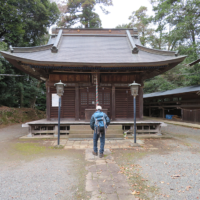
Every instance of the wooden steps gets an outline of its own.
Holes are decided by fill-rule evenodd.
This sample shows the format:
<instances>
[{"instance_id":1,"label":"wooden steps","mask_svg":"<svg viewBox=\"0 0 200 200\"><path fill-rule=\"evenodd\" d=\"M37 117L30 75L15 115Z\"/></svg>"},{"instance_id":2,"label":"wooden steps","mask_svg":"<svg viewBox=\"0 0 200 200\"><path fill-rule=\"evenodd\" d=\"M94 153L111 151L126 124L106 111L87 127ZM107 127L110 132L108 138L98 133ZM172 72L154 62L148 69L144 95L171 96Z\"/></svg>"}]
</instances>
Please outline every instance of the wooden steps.
<instances>
[{"instance_id":1,"label":"wooden steps","mask_svg":"<svg viewBox=\"0 0 200 200\"><path fill-rule=\"evenodd\" d=\"M93 130L91 130L90 126L86 125L81 125L83 126L71 126L69 136L69 138L93 138ZM124 138L123 133L122 126L118 125L112 125L114 126L109 126L109 128L107 130L106 134L106 138L118 138L122 139Z\"/></svg>"}]
</instances>

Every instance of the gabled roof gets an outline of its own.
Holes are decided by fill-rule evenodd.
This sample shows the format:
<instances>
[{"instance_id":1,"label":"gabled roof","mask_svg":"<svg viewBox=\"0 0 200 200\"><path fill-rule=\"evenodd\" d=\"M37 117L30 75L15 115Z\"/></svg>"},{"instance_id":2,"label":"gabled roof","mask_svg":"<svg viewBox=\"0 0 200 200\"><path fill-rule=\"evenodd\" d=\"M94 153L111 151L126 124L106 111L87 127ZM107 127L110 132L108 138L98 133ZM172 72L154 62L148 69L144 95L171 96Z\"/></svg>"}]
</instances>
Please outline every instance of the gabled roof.
<instances>
[{"instance_id":1,"label":"gabled roof","mask_svg":"<svg viewBox=\"0 0 200 200\"><path fill-rule=\"evenodd\" d=\"M143 98L147 98L156 97L163 96L172 95L185 93L194 92L200 91L200 85L194 85L196 86L191 86L180 88L175 89L171 90L164 91L162 92L158 92L146 94L143 95Z\"/></svg>"},{"instance_id":2,"label":"gabled roof","mask_svg":"<svg viewBox=\"0 0 200 200\"><path fill-rule=\"evenodd\" d=\"M157 66L166 65L183 61L186 56L178 56L176 52L156 50L142 46L138 38L136 29L130 29L124 30L126 29L61 29L57 28L53 30L53 34L50 39L47 45L37 47L23 48L25 47L11 48L11 52L1 51L2 55L6 58L13 59L26 63L38 64L59 65L65 66L70 65L78 65L82 64L87 65L98 65L103 66L107 65L134 66Z\"/></svg>"}]
</instances>

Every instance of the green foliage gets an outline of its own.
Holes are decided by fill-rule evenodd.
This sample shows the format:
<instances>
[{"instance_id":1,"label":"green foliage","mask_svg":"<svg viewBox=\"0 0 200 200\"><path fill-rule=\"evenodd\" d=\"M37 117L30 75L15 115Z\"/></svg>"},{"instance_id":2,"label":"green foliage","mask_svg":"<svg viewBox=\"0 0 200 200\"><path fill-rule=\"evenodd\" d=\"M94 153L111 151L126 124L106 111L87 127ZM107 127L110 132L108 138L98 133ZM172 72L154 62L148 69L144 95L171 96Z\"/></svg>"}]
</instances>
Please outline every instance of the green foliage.
<instances>
[{"instance_id":1,"label":"green foliage","mask_svg":"<svg viewBox=\"0 0 200 200\"><path fill-rule=\"evenodd\" d=\"M52 3L48 0L35 0L31 1L25 0L8 0L4 1L0 1L0 25L0 38L4 40L0 44L0 50L7 50L9 44L16 46L33 46L45 44L48 40L47 27L55 23L59 16L59 11L57 5L54 3ZM12 107L29 107L34 108L36 107L41 110L45 110L46 106L46 94L45 96L46 89L44 84L34 78L30 77L22 72L15 68L8 62L2 57L0 55L0 74L21 75L25 75L21 77L11 76L0 76L0 93L4 95L0 95L0 105Z\"/></svg>"},{"instance_id":2,"label":"green foliage","mask_svg":"<svg viewBox=\"0 0 200 200\"><path fill-rule=\"evenodd\" d=\"M145 93L168 90L179 87L183 87L192 85L196 85L200 84L200 64L196 64L193 66L188 66L188 62L189 63L199 58L200 46L199 36L200 32L200 0L189 0L185 1L181 0L153 0L153 9L156 15L152 19L156 26L155 34L157 34L157 38L155 37L156 40L152 40L150 44L153 48L157 48L171 50L178 50L180 55L188 55L188 57L180 64L178 66L167 72L150 80L146 80L144 89Z\"/></svg>"},{"instance_id":3,"label":"green foliage","mask_svg":"<svg viewBox=\"0 0 200 200\"><path fill-rule=\"evenodd\" d=\"M17 69L11 66L6 60L2 58L1 62L4 67L4 73L8 74L23 75L25 75L21 77L11 76L1 76L0 87L0 93L4 95L0 95L0 105L2 105L10 107L29 107L33 108L36 106L37 108L41 110L45 110L46 104L46 89L43 83L32 77L30 77ZM36 98L39 97L38 99Z\"/></svg>"},{"instance_id":4,"label":"green foliage","mask_svg":"<svg viewBox=\"0 0 200 200\"><path fill-rule=\"evenodd\" d=\"M47 27L55 23L59 16L59 11L56 4L52 3L48 0L30 0L32 1L24 0L6 0L4 1L0 1L0 38L4 38L5 42L14 46L35 46L40 44L40 40L47 32L46 26Z\"/></svg>"},{"instance_id":5,"label":"green foliage","mask_svg":"<svg viewBox=\"0 0 200 200\"><path fill-rule=\"evenodd\" d=\"M117 28L121 29L132 28L132 27L131 23L127 24L123 24L116 26L116 29L119 29Z\"/></svg>"},{"instance_id":6,"label":"green foliage","mask_svg":"<svg viewBox=\"0 0 200 200\"><path fill-rule=\"evenodd\" d=\"M71 27L77 25L75 26L82 27L82 26L85 28L101 28L101 21L98 14L93 11L95 11L94 7L98 4L97 1L93 0L68 0L67 5L63 6L59 5L59 8L62 13L61 19L59 20L58 25L59 26ZM112 0L109 0L105 1L99 1L100 7L105 14L108 14L108 11L102 6L108 6L112 5Z\"/></svg>"},{"instance_id":7,"label":"green foliage","mask_svg":"<svg viewBox=\"0 0 200 200\"><path fill-rule=\"evenodd\" d=\"M5 74L5 67L2 62L3 58L0 56L0 74ZM0 42L0 51L5 50L7 50L7 44L4 42ZM4 77L0 76L0 82L1 80L1 79Z\"/></svg>"},{"instance_id":8,"label":"green foliage","mask_svg":"<svg viewBox=\"0 0 200 200\"><path fill-rule=\"evenodd\" d=\"M147 43L151 35L152 36L153 36L154 30L150 28L149 29L150 19L147 15L147 7L143 6L142 6L137 10L132 12L132 14L129 18L130 21L131 19L131 25L132 27L136 27L138 30L140 37L141 44L145 46Z\"/></svg>"}]
</instances>

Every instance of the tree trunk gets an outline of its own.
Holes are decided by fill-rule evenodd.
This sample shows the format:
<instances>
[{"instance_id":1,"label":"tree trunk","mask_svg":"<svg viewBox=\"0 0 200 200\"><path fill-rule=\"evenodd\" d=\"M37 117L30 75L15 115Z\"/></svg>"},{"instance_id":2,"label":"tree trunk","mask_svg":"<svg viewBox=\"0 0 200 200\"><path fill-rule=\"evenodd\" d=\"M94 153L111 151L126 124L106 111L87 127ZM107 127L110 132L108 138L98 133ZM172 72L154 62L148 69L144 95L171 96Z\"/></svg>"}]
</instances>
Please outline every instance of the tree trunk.
<instances>
[{"instance_id":1,"label":"tree trunk","mask_svg":"<svg viewBox=\"0 0 200 200\"><path fill-rule=\"evenodd\" d=\"M35 95L30 102L30 108L34 108L33 109L35 108L36 96L38 95ZM37 88L39 88L42 81L38 81Z\"/></svg>"}]
</instances>

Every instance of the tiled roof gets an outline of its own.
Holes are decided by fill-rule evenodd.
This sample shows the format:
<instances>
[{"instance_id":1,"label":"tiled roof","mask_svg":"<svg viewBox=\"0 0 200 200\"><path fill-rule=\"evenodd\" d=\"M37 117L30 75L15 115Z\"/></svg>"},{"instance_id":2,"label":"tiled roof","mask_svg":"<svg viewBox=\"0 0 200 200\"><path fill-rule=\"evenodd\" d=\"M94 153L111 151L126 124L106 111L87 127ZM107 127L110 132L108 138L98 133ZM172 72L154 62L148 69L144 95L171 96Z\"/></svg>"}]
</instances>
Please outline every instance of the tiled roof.
<instances>
[{"instance_id":1,"label":"tiled roof","mask_svg":"<svg viewBox=\"0 0 200 200\"><path fill-rule=\"evenodd\" d=\"M171 90L164 91L162 92L158 92L146 94L143 95L143 98L147 98L154 97L164 96L178 94L192 92L200 91L200 85L194 85L196 86L191 86L180 88L175 89Z\"/></svg>"},{"instance_id":2,"label":"tiled roof","mask_svg":"<svg viewBox=\"0 0 200 200\"><path fill-rule=\"evenodd\" d=\"M77 64L81 63L90 64L131 64L141 66L166 65L173 62L181 62L186 56L175 56L175 52L163 51L150 49L142 46L138 38L132 35L132 40L135 44L139 51L135 54L132 54L132 48L129 40L126 34L65 34L65 32L61 34L58 45L56 45L56 50L53 54L52 50L52 46L56 41L55 37L50 39L47 45L40 48L38 47L27 48L21 48L24 50L20 52L20 48L15 48L13 46L13 53L9 52L2 52L3 55L11 58L17 59L21 61L42 62L57 63L73 63Z\"/></svg>"}]
</instances>

